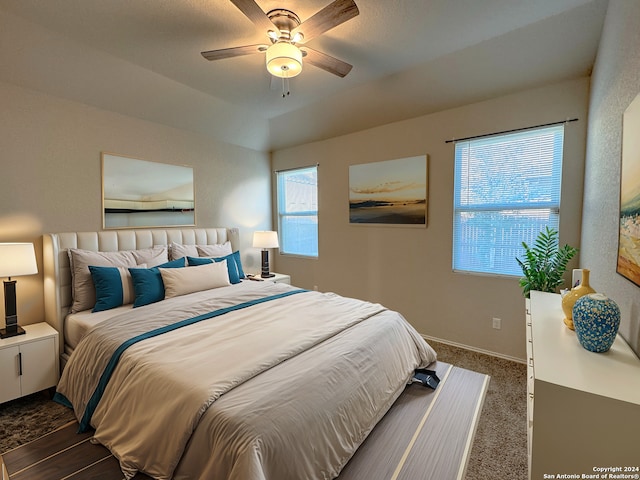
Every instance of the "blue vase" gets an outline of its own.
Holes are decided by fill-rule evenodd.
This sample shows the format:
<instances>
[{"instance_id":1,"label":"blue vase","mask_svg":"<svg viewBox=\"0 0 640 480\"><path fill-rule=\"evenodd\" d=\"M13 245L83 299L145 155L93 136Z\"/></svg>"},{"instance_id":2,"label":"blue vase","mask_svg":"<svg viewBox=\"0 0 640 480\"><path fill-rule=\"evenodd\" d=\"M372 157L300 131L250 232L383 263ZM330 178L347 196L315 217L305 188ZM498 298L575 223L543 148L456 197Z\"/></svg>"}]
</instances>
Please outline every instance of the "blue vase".
<instances>
[{"instance_id":1,"label":"blue vase","mask_svg":"<svg viewBox=\"0 0 640 480\"><path fill-rule=\"evenodd\" d=\"M598 293L594 293L582 297L577 300L573 308L572 315L576 333L580 343L586 350L598 353L606 352L610 349L614 342L620 325L620 310L616 303L605 295Z\"/></svg>"}]
</instances>

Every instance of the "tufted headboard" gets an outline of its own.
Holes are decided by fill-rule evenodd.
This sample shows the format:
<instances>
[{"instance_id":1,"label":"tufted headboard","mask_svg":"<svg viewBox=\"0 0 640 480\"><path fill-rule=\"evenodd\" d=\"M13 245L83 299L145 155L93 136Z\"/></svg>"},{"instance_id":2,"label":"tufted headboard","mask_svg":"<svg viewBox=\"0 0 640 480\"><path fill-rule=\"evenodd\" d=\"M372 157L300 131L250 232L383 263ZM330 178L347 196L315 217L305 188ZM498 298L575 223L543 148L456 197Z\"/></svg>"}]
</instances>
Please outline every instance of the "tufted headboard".
<instances>
[{"instance_id":1,"label":"tufted headboard","mask_svg":"<svg viewBox=\"0 0 640 480\"><path fill-rule=\"evenodd\" d=\"M45 307L45 321L59 332L60 353L64 353L64 320L69 311L72 301L70 264L67 249L74 248L95 251L114 251L142 249L160 245L168 245L173 242L185 245L212 245L230 241L233 251L239 250L240 246L239 230L235 228L175 228L177 229L110 230L95 232L74 232L45 234L43 240L44 299Z\"/></svg>"}]
</instances>

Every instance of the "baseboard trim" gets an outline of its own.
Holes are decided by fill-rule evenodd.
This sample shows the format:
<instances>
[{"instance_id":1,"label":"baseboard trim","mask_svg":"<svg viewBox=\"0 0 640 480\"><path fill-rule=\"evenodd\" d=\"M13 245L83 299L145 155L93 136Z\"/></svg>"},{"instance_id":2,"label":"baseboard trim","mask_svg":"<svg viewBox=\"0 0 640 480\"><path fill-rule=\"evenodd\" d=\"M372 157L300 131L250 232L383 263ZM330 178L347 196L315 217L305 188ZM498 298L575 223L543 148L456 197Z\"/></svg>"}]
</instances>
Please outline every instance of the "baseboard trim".
<instances>
[{"instance_id":1,"label":"baseboard trim","mask_svg":"<svg viewBox=\"0 0 640 480\"><path fill-rule=\"evenodd\" d=\"M514 357L491 351L482 349L475 347L455 342L448 340L435 337L427 335L421 334L424 339L428 341L430 340L448 345L455 347L464 349L487 355L522 364L526 364L527 363L525 359Z\"/></svg>"}]
</instances>

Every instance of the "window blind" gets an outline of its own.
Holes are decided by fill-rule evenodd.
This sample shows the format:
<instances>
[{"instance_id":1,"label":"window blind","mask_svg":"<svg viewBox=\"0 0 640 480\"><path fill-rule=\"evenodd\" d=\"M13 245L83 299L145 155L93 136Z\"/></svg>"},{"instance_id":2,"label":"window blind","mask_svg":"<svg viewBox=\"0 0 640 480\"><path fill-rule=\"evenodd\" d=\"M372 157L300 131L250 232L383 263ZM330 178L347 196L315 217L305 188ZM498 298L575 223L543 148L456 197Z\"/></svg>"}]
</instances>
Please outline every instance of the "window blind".
<instances>
[{"instance_id":1,"label":"window blind","mask_svg":"<svg viewBox=\"0 0 640 480\"><path fill-rule=\"evenodd\" d=\"M564 124L548 127L457 142L455 146L454 213L453 230L453 270L457 271L517 276L523 275L515 259L523 255L522 241L532 245L537 235L546 225L558 231L564 132Z\"/></svg>"}]
</instances>

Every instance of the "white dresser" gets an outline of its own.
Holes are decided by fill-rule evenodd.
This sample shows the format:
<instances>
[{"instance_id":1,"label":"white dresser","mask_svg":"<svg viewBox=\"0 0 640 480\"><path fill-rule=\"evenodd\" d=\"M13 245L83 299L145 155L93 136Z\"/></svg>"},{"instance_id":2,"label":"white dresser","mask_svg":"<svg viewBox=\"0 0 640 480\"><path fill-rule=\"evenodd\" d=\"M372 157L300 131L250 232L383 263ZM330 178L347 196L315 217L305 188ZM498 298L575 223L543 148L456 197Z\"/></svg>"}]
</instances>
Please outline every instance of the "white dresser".
<instances>
[{"instance_id":1,"label":"white dresser","mask_svg":"<svg viewBox=\"0 0 640 480\"><path fill-rule=\"evenodd\" d=\"M557 475L577 475L563 478L615 478L602 475L613 473L640 476L640 360L619 334L611 349L605 353L595 353L585 350L579 343L576 334L564 325L560 295L533 291L526 318L528 369L527 373L529 473L531 479L562 478ZM599 469L621 469L616 471Z\"/></svg>"}]
</instances>

